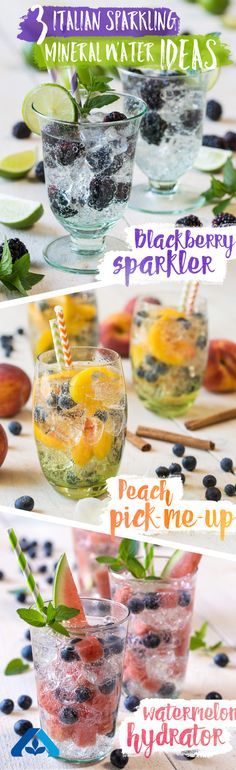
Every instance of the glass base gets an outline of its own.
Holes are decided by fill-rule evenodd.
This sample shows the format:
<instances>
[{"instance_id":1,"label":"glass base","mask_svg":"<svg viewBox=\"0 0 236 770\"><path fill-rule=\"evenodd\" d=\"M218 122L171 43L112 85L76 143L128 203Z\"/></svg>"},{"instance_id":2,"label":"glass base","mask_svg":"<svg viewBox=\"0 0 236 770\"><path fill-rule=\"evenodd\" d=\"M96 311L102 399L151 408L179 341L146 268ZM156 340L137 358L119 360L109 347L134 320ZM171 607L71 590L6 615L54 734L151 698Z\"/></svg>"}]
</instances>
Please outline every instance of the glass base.
<instances>
[{"instance_id":1,"label":"glass base","mask_svg":"<svg viewBox=\"0 0 236 770\"><path fill-rule=\"evenodd\" d=\"M204 205L204 196L197 196L193 187L183 185L178 188L173 188L173 191L166 191L161 193L157 190L147 184L140 184L132 188L130 199L128 205L132 208L144 212L156 214L161 214L165 215L170 214L177 214L186 211L191 211Z\"/></svg>"},{"instance_id":2,"label":"glass base","mask_svg":"<svg viewBox=\"0 0 236 770\"><path fill-rule=\"evenodd\" d=\"M89 240L83 239L78 239L77 241L69 236L65 236L56 239L48 244L43 253L45 261L51 266L62 271L81 274L98 274L101 261L105 251L115 251L119 252L123 250L127 249L127 244L123 241L114 237L103 237Z\"/></svg>"},{"instance_id":3,"label":"glass base","mask_svg":"<svg viewBox=\"0 0 236 770\"><path fill-rule=\"evenodd\" d=\"M72 488L64 487L49 482L57 492L66 497L73 500L80 500L85 498L94 497L100 497L107 493L106 483L102 483L101 485Z\"/></svg>"},{"instance_id":4,"label":"glass base","mask_svg":"<svg viewBox=\"0 0 236 770\"><path fill-rule=\"evenodd\" d=\"M70 759L67 757L58 756L55 759L62 762L66 762L69 764L74 764L82 766L94 766L95 763L99 763L104 759L109 756L109 751L107 754L107 752L95 758L89 759L87 760L82 758L80 759Z\"/></svg>"},{"instance_id":5,"label":"glass base","mask_svg":"<svg viewBox=\"0 0 236 770\"><path fill-rule=\"evenodd\" d=\"M189 396L184 398L180 397L178 402L173 400L152 400L152 397L148 398L141 393L137 387L136 391L139 397L143 402L146 408L162 417L168 418L172 418L181 416L185 415L189 410L195 401L197 397L199 391L195 391Z\"/></svg>"}]
</instances>

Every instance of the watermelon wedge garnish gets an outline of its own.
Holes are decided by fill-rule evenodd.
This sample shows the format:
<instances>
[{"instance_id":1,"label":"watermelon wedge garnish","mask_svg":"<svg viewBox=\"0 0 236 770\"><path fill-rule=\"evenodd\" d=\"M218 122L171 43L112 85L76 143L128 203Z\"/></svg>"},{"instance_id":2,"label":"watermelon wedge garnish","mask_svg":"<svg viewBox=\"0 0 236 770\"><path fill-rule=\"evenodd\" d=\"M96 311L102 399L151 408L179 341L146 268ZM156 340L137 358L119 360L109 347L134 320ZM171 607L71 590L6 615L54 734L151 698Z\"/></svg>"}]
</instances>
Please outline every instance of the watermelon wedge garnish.
<instances>
[{"instance_id":1,"label":"watermelon wedge garnish","mask_svg":"<svg viewBox=\"0 0 236 770\"><path fill-rule=\"evenodd\" d=\"M161 574L161 578L180 578L195 572L202 557L202 555L197 553L185 552L180 550L176 550L172 555L165 566Z\"/></svg>"},{"instance_id":2,"label":"watermelon wedge garnish","mask_svg":"<svg viewBox=\"0 0 236 770\"><path fill-rule=\"evenodd\" d=\"M58 562L53 585L53 603L54 607L58 607L60 605L64 605L78 610L78 615L70 619L69 623L72 626L77 626L86 621L84 610L82 604L67 558L63 553Z\"/></svg>"}]
</instances>

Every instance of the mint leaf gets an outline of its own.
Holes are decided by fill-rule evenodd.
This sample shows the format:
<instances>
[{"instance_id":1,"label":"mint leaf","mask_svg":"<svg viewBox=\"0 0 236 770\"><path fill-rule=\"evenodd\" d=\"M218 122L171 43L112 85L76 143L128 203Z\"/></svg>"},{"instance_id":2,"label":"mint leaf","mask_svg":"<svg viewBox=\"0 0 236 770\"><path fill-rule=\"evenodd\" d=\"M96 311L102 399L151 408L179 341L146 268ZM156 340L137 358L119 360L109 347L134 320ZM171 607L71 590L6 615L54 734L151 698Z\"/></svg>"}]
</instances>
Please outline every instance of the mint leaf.
<instances>
[{"instance_id":1,"label":"mint leaf","mask_svg":"<svg viewBox=\"0 0 236 770\"><path fill-rule=\"evenodd\" d=\"M4 671L5 676L17 675L26 672L30 668L29 664L25 664L22 660L21 658L15 658L10 661L7 665Z\"/></svg>"},{"instance_id":2,"label":"mint leaf","mask_svg":"<svg viewBox=\"0 0 236 770\"><path fill-rule=\"evenodd\" d=\"M226 198L220 203L213 207L213 213L217 215L225 210L231 202L232 201L232 197L228 198Z\"/></svg>"},{"instance_id":3,"label":"mint leaf","mask_svg":"<svg viewBox=\"0 0 236 770\"><path fill-rule=\"evenodd\" d=\"M144 565L146 573L149 569L151 566L151 576L154 576L154 567L152 564L154 557L154 546L146 543L144 543L145 552L145 556Z\"/></svg>"},{"instance_id":4,"label":"mint leaf","mask_svg":"<svg viewBox=\"0 0 236 770\"><path fill-rule=\"evenodd\" d=\"M46 625L46 620L44 615L38 611L37 610L29 609L31 608L27 609L22 608L17 610L17 614L18 614L20 618L29 624L36 627L42 627Z\"/></svg>"},{"instance_id":5,"label":"mint leaf","mask_svg":"<svg viewBox=\"0 0 236 770\"><path fill-rule=\"evenodd\" d=\"M121 569L123 569L124 565L120 560L110 556L101 556L96 558L97 563L106 564L111 567L114 571L118 571Z\"/></svg>"},{"instance_id":6,"label":"mint leaf","mask_svg":"<svg viewBox=\"0 0 236 770\"><path fill-rule=\"evenodd\" d=\"M141 578L145 578L146 576L146 572L144 567L136 558L132 557L129 557L127 561L126 565L128 569L134 577Z\"/></svg>"},{"instance_id":7,"label":"mint leaf","mask_svg":"<svg viewBox=\"0 0 236 770\"><path fill-rule=\"evenodd\" d=\"M217 650L222 644L222 641L219 641L213 645L207 647L207 649L209 652L213 652Z\"/></svg>"},{"instance_id":8,"label":"mint leaf","mask_svg":"<svg viewBox=\"0 0 236 770\"><path fill-rule=\"evenodd\" d=\"M56 616L56 612L55 608L52 604L52 602L49 602L47 608L47 622L49 623L53 620L54 620Z\"/></svg>"},{"instance_id":9,"label":"mint leaf","mask_svg":"<svg viewBox=\"0 0 236 770\"><path fill-rule=\"evenodd\" d=\"M29 272L24 276L22 278L22 283L25 289L28 290L38 283L45 277L44 274L38 274L30 272Z\"/></svg>"},{"instance_id":10,"label":"mint leaf","mask_svg":"<svg viewBox=\"0 0 236 770\"><path fill-rule=\"evenodd\" d=\"M236 170L233 165L232 161L229 157L225 164L223 174L223 180L228 189L228 191L236 192Z\"/></svg>"},{"instance_id":11,"label":"mint leaf","mask_svg":"<svg viewBox=\"0 0 236 770\"><path fill-rule=\"evenodd\" d=\"M52 631L56 633L59 633L67 637L69 637L69 633L67 629L60 623L55 621L51 621L53 622L48 624Z\"/></svg>"},{"instance_id":12,"label":"mint leaf","mask_svg":"<svg viewBox=\"0 0 236 770\"><path fill-rule=\"evenodd\" d=\"M127 559L131 557L135 557L138 551L138 543L134 540L124 538L120 544L118 554L118 558L122 561L126 563Z\"/></svg>"},{"instance_id":13,"label":"mint leaf","mask_svg":"<svg viewBox=\"0 0 236 770\"><path fill-rule=\"evenodd\" d=\"M80 612L77 608L68 607L64 605L60 605L53 611L55 611L55 615L54 616L56 621L59 621L68 620L80 614Z\"/></svg>"},{"instance_id":14,"label":"mint leaf","mask_svg":"<svg viewBox=\"0 0 236 770\"><path fill-rule=\"evenodd\" d=\"M5 237L3 248L2 256L0 262L0 280L5 277L11 275L12 271L12 258L10 250L7 239Z\"/></svg>"},{"instance_id":15,"label":"mint leaf","mask_svg":"<svg viewBox=\"0 0 236 770\"><path fill-rule=\"evenodd\" d=\"M190 642L190 650L193 651L200 648L205 648L206 646L206 644L202 638L197 633L191 637Z\"/></svg>"},{"instance_id":16,"label":"mint leaf","mask_svg":"<svg viewBox=\"0 0 236 770\"><path fill-rule=\"evenodd\" d=\"M205 638L208 627L208 623L209 622L205 621L200 628L196 633L203 638Z\"/></svg>"}]
</instances>

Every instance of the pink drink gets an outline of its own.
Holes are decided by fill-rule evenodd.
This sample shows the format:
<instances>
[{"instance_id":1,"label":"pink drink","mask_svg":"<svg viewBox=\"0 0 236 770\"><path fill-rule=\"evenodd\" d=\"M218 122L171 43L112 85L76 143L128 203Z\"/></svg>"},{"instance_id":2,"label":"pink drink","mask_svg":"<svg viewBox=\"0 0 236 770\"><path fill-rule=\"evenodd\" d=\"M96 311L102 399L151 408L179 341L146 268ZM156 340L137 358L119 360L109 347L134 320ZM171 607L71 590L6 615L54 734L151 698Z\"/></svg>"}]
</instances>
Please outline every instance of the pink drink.
<instances>
[{"instance_id":1,"label":"pink drink","mask_svg":"<svg viewBox=\"0 0 236 770\"><path fill-rule=\"evenodd\" d=\"M81 599L86 616L86 624L81 623L77 628L71 628L70 638L53 632L49 627L31 629L39 709L41 726L60 749L59 758L81 764L100 760L110 753L116 726L116 719L120 696L125 642L126 638L128 613L125 607L114 602L91 599Z\"/></svg>"},{"instance_id":2,"label":"pink drink","mask_svg":"<svg viewBox=\"0 0 236 770\"><path fill-rule=\"evenodd\" d=\"M108 569L107 564L99 564L96 560L96 556L117 556L119 546L120 542L120 538L112 539L110 535L72 528L72 535L77 565L78 573L79 588L82 593L91 594L96 594L105 599L110 599L110 589Z\"/></svg>"},{"instance_id":3,"label":"pink drink","mask_svg":"<svg viewBox=\"0 0 236 770\"><path fill-rule=\"evenodd\" d=\"M112 600L121 602L127 606L130 612L128 627L128 633L124 667L123 682L124 690L129 694L134 694L141 698L150 697L178 697L182 687L187 665L196 576L196 572L177 579L173 578L136 579L126 572L121 574L110 572L110 579Z\"/></svg>"}]
</instances>

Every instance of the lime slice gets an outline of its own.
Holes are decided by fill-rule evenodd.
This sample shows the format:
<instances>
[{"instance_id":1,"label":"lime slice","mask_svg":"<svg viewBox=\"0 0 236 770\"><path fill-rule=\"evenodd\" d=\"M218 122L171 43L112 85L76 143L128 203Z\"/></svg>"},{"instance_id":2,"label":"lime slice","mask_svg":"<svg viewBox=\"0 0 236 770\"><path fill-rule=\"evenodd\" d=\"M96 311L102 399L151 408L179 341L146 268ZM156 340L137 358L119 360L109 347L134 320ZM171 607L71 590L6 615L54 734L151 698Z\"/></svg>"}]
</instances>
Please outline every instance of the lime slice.
<instances>
[{"instance_id":1,"label":"lime slice","mask_svg":"<svg viewBox=\"0 0 236 770\"><path fill-rule=\"evenodd\" d=\"M236 29L236 15L232 16L234 15L227 14L222 17L222 22L224 27L232 29Z\"/></svg>"},{"instance_id":2,"label":"lime slice","mask_svg":"<svg viewBox=\"0 0 236 770\"><path fill-rule=\"evenodd\" d=\"M5 156L0 162L0 176L10 179L19 179L27 175L32 168L35 164L36 160L36 150L29 150L27 151L21 152Z\"/></svg>"},{"instance_id":3,"label":"lime slice","mask_svg":"<svg viewBox=\"0 0 236 770\"><path fill-rule=\"evenodd\" d=\"M218 149L202 146L200 150L196 160L194 164L194 168L204 172L213 172L218 170L222 168L225 164L228 158L232 157L232 152L229 150Z\"/></svg>"},{"instance_id":4,"label":"lime slice","mask_svg":"<svg viewBox=\"0 0 236 770\"><path fill-rule=\"evenodd\" d=\"M43 214L43 208L42 204L36 203L33 201L23 199L17 197L0 194L0 222L10 227L15 227L21 229L26 229L32 226Z\"/></svg>"},{"instance_id":5,"label":"lime slice","mask_svg":"<svg viewBox=\"0 0 236 770\"><path fill-rule=\"evenodd\" d=\"M209 71L206 75L206 88L207 92L211 90L215 85L218 79L220 74L221 68L216 68L214 69Z\"/></svg>"},{"instance_id":6,"label":"lime slice","mask_svg":"<svg viewBox=\"0 0 236 770\"><path fill-rule=\"evenodd\" d=\"M43 84L29 92L26 96L23 103L22 110L23 119L31 130L33 132L40 134L40 124L35 110L46 117L52 117L59 120L69 122L76 122L78 118L78 107L75 100L65 88L59 85L53 84Z\"/></svg>"}]
</instances>

